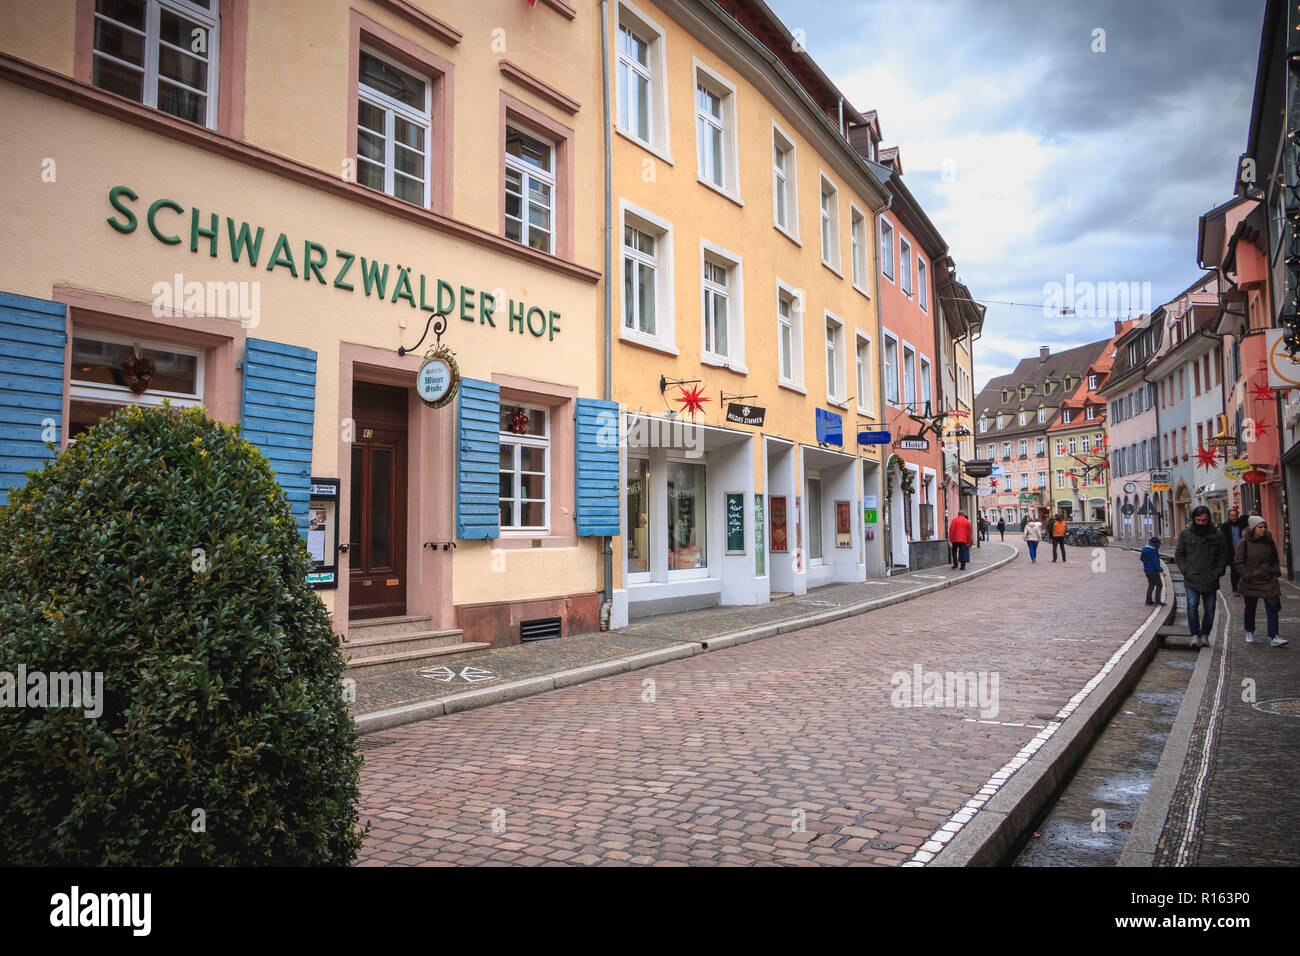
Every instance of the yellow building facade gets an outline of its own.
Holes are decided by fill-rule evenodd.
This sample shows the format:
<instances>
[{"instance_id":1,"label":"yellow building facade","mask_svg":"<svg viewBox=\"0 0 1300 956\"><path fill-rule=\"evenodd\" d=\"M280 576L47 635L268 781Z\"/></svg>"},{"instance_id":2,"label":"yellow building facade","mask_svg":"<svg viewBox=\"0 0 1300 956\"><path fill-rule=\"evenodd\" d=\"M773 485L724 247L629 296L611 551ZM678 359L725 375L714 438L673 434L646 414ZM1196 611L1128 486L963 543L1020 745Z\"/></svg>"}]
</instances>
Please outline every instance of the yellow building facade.
<instances>
[{"instance_id":1,"label":"yellow building facade","mask_svg":"<svg viewBox=\"0 0 1300 956\"><path fill-rule=\"evenodd\" d=\"M41 460L47 431L59 446L124 403L202 405L215 418L240 423L273 464L318 562L317 584L341 636L376 618L480 644L517 643L528 625L559 634L598 628L601 528L588 511L619 496L579 495L592 416L600 390L599 215L601 84L591 16L563 2L320 0L266 4L242 0L144 0L138 5L54 0L0 7L0 107L12 132L0 145L8 240L0 266L0 360L7 376L0 423L5 438L4 489ZM437 333L426 327L436 319L454 359L422 384L416 379Z\"/></svg>"},{"instance_id":2,"label":"yellow building facade","mask_svg":"<svg viewBox=\"0 0 1300 956\"><path fill-rule=\"evenodd\" d=\"M621 535L614 541L612 624L669 610L718 604L762 604L776 595L883 573L881 447L864 434L882 427L876 217L889 197L849 141L849 130L872 122L850 107L763 4L733 4L725 16L708 4L610 0L604 39L611 96L610 301L612 330L612 399L621 407ZM879 130L862 140L873 153Z\"/></svg>"}]
</instances>

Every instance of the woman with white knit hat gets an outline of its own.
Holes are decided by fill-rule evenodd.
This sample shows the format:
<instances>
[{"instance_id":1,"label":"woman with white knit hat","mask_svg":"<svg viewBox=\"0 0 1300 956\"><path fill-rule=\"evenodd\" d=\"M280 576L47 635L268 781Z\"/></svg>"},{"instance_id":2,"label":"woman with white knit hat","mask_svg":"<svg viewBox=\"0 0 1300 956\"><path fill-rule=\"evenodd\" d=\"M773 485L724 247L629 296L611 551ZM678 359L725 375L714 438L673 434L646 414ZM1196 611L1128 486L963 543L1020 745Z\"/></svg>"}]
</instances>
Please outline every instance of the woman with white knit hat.
<instances>
[{"instance_id":1,"label":"woman with white knit hat","mask_svg":"<svg viewBox=\"0 0 1300 956\"><path fill-rule=\"evenodd\" d=\"M1245 598L1244 625L1246 643L1254 643L1255 616L1257 601L1263 598L1269 638L1272 646L1281 648L1289 642L1279 636L1278 629L1280 606L1280 566L1277 547L1262 516L1254 515L1248 518L1246 531L1235 552L1235 563L1240 575L1239 592Z\"/></svg>"}]
</instances>

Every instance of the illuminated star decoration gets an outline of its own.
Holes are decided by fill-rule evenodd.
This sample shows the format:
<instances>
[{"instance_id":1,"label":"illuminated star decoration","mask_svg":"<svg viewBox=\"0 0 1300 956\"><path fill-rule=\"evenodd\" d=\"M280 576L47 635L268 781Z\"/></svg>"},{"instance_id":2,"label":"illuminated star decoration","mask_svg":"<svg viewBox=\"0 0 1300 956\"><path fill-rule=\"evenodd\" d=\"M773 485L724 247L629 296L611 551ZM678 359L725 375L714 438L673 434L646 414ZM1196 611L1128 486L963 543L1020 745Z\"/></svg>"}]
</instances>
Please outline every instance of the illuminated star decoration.
<instances>
[{"instance_id":1,"label":"illuminated star decoration","mask_svg":"<svg viewBox=\"0 0 1300 956\"><path fill-rule=\"evenodd\" d=\"M1214 448L1205 448L1204 446L1198 445L1196 452L1196 467L1203 467L1207 469L1211 469L1215 467L1218 456L1218 451Z\"/></svg>"},{"instance_id":2,"label":"illuminated star decoration","mask_svg":"<svg viewBox=\"0 0 1300 956\"><path fill-rule=\"evenodd\" d=\"M917 422L920 426L916 437L923 437L927 431L933 431L937 440L941 440L944 419L953 412L942 411L934 414L917 414L909 412L908 417ZM925 407L929 408L928 401Z\"/></svg>"},{"instance_id":3,"label":"illuminated star decoration","mask_svg":"<svg viewBox=\"0 0 1300 956\"><path fill-rule=\"evenodd\" d=\"M1253 384L1251 387L1251 394L1253 399L1266 401L1271 400L1275 397L1275 392L1265 384Z\"/></svg>"},{"instance_id":4,"label":"illuminated star decoration","mask_svg":"<svg viewBox=\"0 0 1300 956\"><path fill-rule=\"evenodd\" d=\"M1262 419L1256 419L1254 425L1255 434L1257 438L1268 433L1269 426L1266 420Z\"/></svg>"},{"instance_id":5,"label":"illuminated star decoration","mask_svg":"<svg viewBox=\"0 0 1300 956\"><path fill-rule=\"evenodd\" d=\"M710 400L704 396L702 386L691 386L693 387L680 386L681 395L673 400L681 404L683 413L689 412L694 421L696 413L703 411L703 403Z\"/></svg>"}]
</instances>

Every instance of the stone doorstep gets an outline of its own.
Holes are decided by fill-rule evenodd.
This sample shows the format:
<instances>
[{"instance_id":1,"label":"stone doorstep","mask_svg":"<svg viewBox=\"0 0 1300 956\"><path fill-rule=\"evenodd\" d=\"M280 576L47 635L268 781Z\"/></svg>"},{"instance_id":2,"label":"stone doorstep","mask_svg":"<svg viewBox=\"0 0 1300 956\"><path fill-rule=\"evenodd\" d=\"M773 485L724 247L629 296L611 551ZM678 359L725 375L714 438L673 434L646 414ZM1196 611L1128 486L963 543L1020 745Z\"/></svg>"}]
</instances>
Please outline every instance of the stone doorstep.
<instances>
[{"instance_id":1,"label":"stone doorstep","mask_svg":"<svg viewBox=\"0 0 1300 956\"><path fill-rule=\"evenodd\" d=\"M437 648L460 643L463 633L460 629L447 629L443 630L423 630L400 634L393 634L373 637L367 636L357 640L351 639L340 642L340 650L355 661L365 660L383 653L386 648L393 653L417 650Z\"/></svg>"},{"instance_id":2,"label":"stone doorstep","mask_svg":"<svg viewBox=\"0 0 1300 956\"><path fill-rule=\"evenodd\" d=\"M350 638L358 640L390 635L399 635L414 631L423 631L432 629L432 617L425 615L400 615L384 617L354 620L349 622Z\"/></svg>"},{"instance_id":3,"label":"stone doorstep","mask_svg":"<svg viewBox=\"0 0 1300 956\"><path fill-rule=\"evenodd\" d=\"M475 652L488 649L492 646L486 643L460 642L448 645L373 656L349 662L345 672L349 676L360 677L390 673L418 666L419 662L427 660L431 663L440 657Z\"/></svg>"}]
</instances>

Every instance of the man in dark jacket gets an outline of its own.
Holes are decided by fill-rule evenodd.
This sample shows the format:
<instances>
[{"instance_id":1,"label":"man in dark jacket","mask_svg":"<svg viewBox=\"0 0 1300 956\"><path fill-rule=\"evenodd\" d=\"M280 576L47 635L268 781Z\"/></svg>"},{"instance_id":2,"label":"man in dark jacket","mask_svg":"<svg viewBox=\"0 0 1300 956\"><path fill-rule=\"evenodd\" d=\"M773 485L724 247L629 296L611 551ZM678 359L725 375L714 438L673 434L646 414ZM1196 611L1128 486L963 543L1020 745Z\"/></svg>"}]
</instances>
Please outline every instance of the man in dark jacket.
<instances>
[{"instance_id":1,"label":"man in dark jacket","mask_svg":"<svg viewBox=\"0 0 1300 956\"><path fill-rule=\"evenodd\" d=\"M1237 547L1244 535L1247 527L1247 519L1240 515L1239 509L1234 506L1229 511L1228 520L1223 523L1220 528L1229 559L1230 582L1233 595L1239 595L1239 588L1240 572L1234 559Z\"/></svg>"},{"instance_id":2,"label":"man in dark jacket","mask_svg":"<svg viewBox=\"0 0 1300 956\"><path fill-rule=\"evenodd\" d=\"M1183 530L1177 540L1174 560L1183 573L1188 605L1188 620L1192 647L1208 647L1213 626L1219 581L1225 572L1229 559L1220 530L1212 524L1208 507L1201 505L1193 509L1191 526ZM1203 602L1204 608L1203 619L1198 616L1198 608Z\"/></svg>"}]
</instances>

